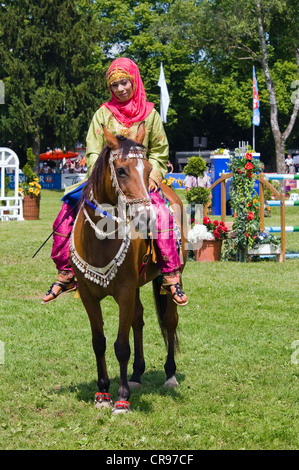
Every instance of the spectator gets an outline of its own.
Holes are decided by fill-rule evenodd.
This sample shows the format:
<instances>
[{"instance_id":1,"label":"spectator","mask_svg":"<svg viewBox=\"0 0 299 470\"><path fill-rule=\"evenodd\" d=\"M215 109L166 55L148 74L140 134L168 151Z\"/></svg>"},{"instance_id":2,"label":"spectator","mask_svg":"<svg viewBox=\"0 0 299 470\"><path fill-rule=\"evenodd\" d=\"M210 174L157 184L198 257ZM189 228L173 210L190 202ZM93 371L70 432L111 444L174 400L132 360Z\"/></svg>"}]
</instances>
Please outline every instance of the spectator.
<instances>
[{"instance_id":1,"label":"spectator","mask_svg":"<svg viewBox=\"0 0 299 470\"><path fill-rule=\"evenodd\" d=\"M286 172L290 172L290 166L291 164L294 165L294 162L290 154L289 154L285 160L286 168Z\"/></svg>"}]
</instances>

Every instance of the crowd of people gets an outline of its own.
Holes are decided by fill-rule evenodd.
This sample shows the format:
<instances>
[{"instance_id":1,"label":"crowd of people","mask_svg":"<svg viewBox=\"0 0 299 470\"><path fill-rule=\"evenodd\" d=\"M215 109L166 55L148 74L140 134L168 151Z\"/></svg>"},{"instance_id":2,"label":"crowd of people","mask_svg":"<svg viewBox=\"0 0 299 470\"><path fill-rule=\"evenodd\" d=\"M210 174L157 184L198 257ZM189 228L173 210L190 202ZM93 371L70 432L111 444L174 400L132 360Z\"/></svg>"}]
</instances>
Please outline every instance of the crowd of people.
<instances>
[{"instance_id":1,"label":"crowd of people","mask_svg":"<svg viewBox=\"0 0 299 470\"><path fill-rule=\"evenodd\" d=\"M289 154L285 160L285 169L286 173L295 174L299 172L299 163L295 163L293 159L290 154Z\"/></svg>"},{"instance_id":2,"label":"crowd of people","mask_svg":"<svg viewBox=\"0 0 299 470\"><path fill-rule=\"evenodd\" d=\"M86 161L84 156L75 160L68 159L66 162L61 161L57 166L55 162L46 161L40 164L40 173L60 173L67 174L82 173L86 173L87 171Z\"/></svg>"}]
</instances>

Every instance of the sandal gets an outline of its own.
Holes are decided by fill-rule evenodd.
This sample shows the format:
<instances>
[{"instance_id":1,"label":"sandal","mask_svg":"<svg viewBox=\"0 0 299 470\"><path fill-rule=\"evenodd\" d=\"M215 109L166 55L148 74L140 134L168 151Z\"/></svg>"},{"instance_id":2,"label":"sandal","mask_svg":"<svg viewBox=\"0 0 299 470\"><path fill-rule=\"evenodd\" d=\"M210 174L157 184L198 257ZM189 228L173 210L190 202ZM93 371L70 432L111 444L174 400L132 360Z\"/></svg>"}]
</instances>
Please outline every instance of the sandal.
<instances>
[{"instance_id":1,"label":"sandal","mask_svg":"<svg viewBox=\"0 0 299 470\"><path fill-rule=\"evenodd\" d=\"M54 282L50 287L48 291L45 295L45 297L49 295L50 295L54 296L48 300L44 300L40 303L42 304L46 304L56 300L57 297L65 293L76 290L77 287L75 282L73 279L66 283L63 283L59 281ZM56 293L52 290L53 286L59 286L60 290Z\"/></svg>"},{"instance_id":2,"label":"sandal","mask_svg":"<svg viewBox=\"0 0 299 470\"><path fill-rule=\"evenodd\" d=\"M180 306L184 306L188 304L188 299L185 301L179 302L173 297L177 296L180 298L182 298L185 294L182 290L180 284L178 283L171 285L162 285L161 289L163 294L163 290L164 291L172 296L172 298L173 302ZM175 287L175 292L171 292L171 287Z\"/></svg>"}]
</instances>

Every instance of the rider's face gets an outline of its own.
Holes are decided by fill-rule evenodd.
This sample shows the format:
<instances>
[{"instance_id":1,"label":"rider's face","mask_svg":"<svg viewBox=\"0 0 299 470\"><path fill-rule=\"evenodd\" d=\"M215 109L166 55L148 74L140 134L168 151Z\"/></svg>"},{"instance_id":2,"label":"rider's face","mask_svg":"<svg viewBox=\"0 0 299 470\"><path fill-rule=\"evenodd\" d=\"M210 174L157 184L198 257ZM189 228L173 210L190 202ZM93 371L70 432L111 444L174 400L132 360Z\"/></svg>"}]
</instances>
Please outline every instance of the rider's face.
<instances>
[{"instance_id":1,"label":"rider's face","mask_svg":"<svg viewBox=\"0 0 299 470\"><path fill-rule=\"evenodd\" d=\"M111 90L118 100L122 102L128 101L131 98L133 90L133 87L132 82L126 79L121 79L121 80L113 82L111 85Z\"/></svg>"}]
</instances>

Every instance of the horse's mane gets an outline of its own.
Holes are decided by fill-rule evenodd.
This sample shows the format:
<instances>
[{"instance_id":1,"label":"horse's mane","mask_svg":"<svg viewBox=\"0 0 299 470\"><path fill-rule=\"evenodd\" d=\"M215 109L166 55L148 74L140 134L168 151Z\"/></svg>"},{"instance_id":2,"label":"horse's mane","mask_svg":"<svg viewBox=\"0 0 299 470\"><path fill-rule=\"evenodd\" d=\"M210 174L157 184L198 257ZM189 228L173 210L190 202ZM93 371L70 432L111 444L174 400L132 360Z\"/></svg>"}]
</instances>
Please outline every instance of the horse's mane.
<instances>
[{"instance_id":1,"label":"horse's mane","mask_svg":"<svg viewBox=\"0 0 299 470\"><path fill-rule=\"evenodd\" d=\"M104 180L109 159L111 149L106 145L105 145L98 158L93 168L92 172L85 185L83 189L82 197L88 197L91 189L95 193L96 187L102 187L104 184ZM116 136L119 143L119 149L121 150L122 160L126 159L131 148L137 147L145 147L142 145L137 143L132 140L120 135Z\"/></svg>"}]
</instances>

